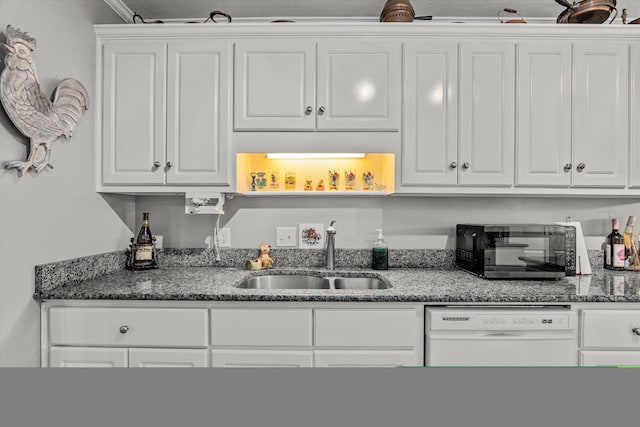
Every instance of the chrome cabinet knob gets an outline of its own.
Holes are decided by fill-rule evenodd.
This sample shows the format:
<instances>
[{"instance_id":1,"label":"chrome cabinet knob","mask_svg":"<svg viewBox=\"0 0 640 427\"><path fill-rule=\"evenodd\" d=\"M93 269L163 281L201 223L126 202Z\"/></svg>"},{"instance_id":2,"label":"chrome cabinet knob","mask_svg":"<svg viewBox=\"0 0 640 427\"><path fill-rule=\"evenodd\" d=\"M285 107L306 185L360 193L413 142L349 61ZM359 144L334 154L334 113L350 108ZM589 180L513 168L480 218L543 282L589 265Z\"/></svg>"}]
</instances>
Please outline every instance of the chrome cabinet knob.
<instances>
[{"instance_id":1,"label":"chrome cabinet knob","mask_svg":"<svg viewBox=\"0 0 640 427\"><path fill-rule=\"evenodd\" d=\"M572 168L572 164L571 163L567 163L566 165L565 163L564 170L565 172L569 172Z\"/></svg>"},{"instance_id":2,"label":"chrome cabinet knob","mask_svg":"<svg viewBox=\"0 0 640 427\"><path fill-rule=\"evenodd\" d=\"M586 165L585 163L579 163L576 168L577 170L577 171L581 172L585 169Z\"/></svg>"},{"instance_id":3,"label":"chrome cabinet knob","mask_svg":"<svg viewBox=\"0 0 640 427\"><path fill-rule=\"evenodd\" d=\"M457 168L457 163L455 162L451 162L450 164L450 168L453 169Z\"/></svg>"},{"instance_id":4,"label":"chrome cabinet knob","mask_svg":"<svg viewBox=\"0 0 640 427\"><path fill-rule=\"evenodd\" d=\"M167 168L171 168L173 165L174 164L170 161L168 161L167 163L166 161L166 166Z\"/></svg>"},{"instance_id":5,"label":"chrome cabinet knob","mask_svg":"<svg viewBox=\"0 0 640 427\"><path fill-rule=\"evenodd\" d=\"M127 325L124 325L119 328L119 332L122 334L126 334L128 332L129 328Z\"/></svg>"},{"instance_id":6,"label":"chrome cabinet knob","mask_svg":"<svg viewBox=\"0 0 640 427\"><path fill-rule=\"evenodd\" d=\"M633 328L632 331L634 334L640 336L640 328L636 327L637 328Z\"/></svg>"},{"instance_id":7,"label":"chrome cabinet knob","mask_svg":"<svg viewBox=\"0 0 640 427\"><path fill-rule=\"evenodd\" d=\"M305 112L306 115L310 115L312 113L313 109L311 106L307 106L309 107L306 107Z\"/></svg>"},{"instance_id":8,"label":"chrome cabinet knob","mask_svg":"<svg viewBox=\"0 0 640 427\"><path fill-rule=\"evenodd\" d=\"M469 162L465 162L464 164L463 162L462 168L464 169L468 169L470 168L470 164Z\"/></svg>"},{"instance_id":9,"label":"chrome cabinet knob","mask_svg":"<svg viewBox=\"0 0 640 427\"><path fill-rule=\"evenodd\" d=\"M324 113L326 110L324 106L320 106L322 107L319 107L318 112L320 115L324 114Z\"/></svg>"},{"instance_id":10,"label":"chrome cabinet knob","mask_svg":"<svg viewBox=\"0 0 640 427\"><path fill-rule=\"evenodd\" d=\"M159 161L155 161L153 164L153 167L158 168L162 165L161 164Z\"/></svg>"}]
</instances>

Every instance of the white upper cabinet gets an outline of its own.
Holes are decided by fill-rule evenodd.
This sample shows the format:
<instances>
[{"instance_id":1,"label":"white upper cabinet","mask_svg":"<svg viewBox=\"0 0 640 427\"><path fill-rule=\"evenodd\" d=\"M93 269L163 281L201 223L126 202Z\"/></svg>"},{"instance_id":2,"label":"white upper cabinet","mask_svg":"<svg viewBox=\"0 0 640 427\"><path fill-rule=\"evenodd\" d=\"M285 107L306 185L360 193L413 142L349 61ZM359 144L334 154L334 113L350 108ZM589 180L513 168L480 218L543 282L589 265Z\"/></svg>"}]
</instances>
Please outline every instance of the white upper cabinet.
<instances>
[{"instance_id":1,"label":"white upper cabinet","mask_svg":"<svg viewBox=\"0 0 640 427\"><path fill-rule=\"evenodd\" d=\"M627 183L627 165L629 152L628 125L629 46L627 43L600 41L575 41L574 46L574 65L575 75L573 103L573 131L574 167L576 172L573 177L573 185L581 187L624 187Z\"/></svg>"},{"instance_id":2,"label":"white upper cabinet","mask_svg":"<svg viewBox=\"0 0 640 427\"><path fill-rule=\"evenodd\" d=\"M342 130L359 131L398 131L400 126L401 42L387 42L378 40L350 41L274 40L240 40L235 44L234 97L234 130L239 131L247 130L292 131L338 131Z\"/></svg>"},{"instance_id":3,"label":"white upper cabinet","mask_svg":"<svg viewBox=\"0 0 640 427\"><path fill-rule=\"evenodd\" d=\"M165 118L164 114L166 77L166 43L146 41L113 41L105 44L103 54L103 103L102 126L102 182L106 184L162 184L165 180L163 169L165 162Z\"/></svg>"},{"instance_id":4,"label":"white upper cabinet","mask_svg":"<svg viewBox=\"0 0 640 427\"><path fill-rule=\"evenodd\" d=\"M518 43L517 135L516 182L517 186L560 186L567 187L571 185L572 162L571 157L571 91L572 85L571 42L555 41L524 41Z\"/></svg>"},{"instance_id":5,"label":"white upper cabinet","mask_svg":"<svg viewBox=\"0 0 640 427\"><path fill-rule=\"evenodd\" d=\"M422 41L420 42L405 42L404 47L404 105L403 144L401 170L402 186L439 185L457 185L457 109L458 43L454 41Z\"/></svg>"},{"instance_id":6,"label":"white upper cabinet","mask_svg":"<svg viewBox=\"0 0 640 427\"><path fill-rule=\"evenodd\" d=\"M104 41L102 70L103 76L102 165L102 184L141 187L148 185L229 185L229 156L228 152L231 62L231 43L227 41L206 40L194 41L154 41L136 40L126 41Z\"/></svg>"},{"instance_id":7,"label":"white upper cabinet","mask_svg":"<svg viewBox=\"0 0 640 427\"><path fill-rule=\"evenodd\" d=\"M636 43L631 45L631 84L630 101L631 113L629 116L631 119L630 150L630 160L629 164L630 172L630 187L635 188L640 188L640 96L640 43Z\"/></svg>"},{"instance_id":8,"label":"white upper cabinet","mask_svg":"<svg viewBox=\"0 0 640 427\"><path fill-rule=\"evenodd\" d=\"M458 119L459 139L459 184L466 186L513 186L514 154L515 67L515 44L511 41L489 40L460 42L460 80L459 94L460 106Z\"/></svg>"}]
</instances>

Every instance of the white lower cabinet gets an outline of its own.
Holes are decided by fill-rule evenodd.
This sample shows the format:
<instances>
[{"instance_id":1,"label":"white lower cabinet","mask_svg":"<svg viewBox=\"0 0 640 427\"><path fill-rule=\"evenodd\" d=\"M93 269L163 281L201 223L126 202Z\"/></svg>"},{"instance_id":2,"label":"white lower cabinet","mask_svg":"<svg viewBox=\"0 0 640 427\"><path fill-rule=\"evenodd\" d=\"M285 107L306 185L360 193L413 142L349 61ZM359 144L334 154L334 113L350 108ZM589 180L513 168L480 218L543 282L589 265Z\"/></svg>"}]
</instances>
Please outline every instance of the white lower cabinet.
<instances>
[{"instance_id":1,"label":"white lower cabinet","mask_svg":"<svg viewBox=\"0 0 640 427\"><path fill-rule=\"evenodd\" d=\"M54 367L87 367L91 368L108 367L128 367L128 350L125 348L105 348L83 347L53 347L49 349L49 366Z\"/></svg>"},{"instance_id":2,"label":"white lower cabinet","mask_svg":"<svg viewBox=\"0 0 640 427\"><path fill-rule=\"evenodd\" d=\"M640 365L640 309L635 308L621 309L599 309L595 308L581 310L580 320L581 332L581 339L579 357L580 366L609 366Z\"/></svg>"},{"instance_id":3,"label":"white lower cabinet","mask_svg":"<svg viewBox=\"0 0 640 427\"><path fill-rule=\"evenodd\" d=\"M383 350L370 349L366 350L315 350L314 355L314 366L319 367L387 367L410 366L422 366L422 362L417 360L415 350Z\"/></svg>"},{"instance_id":4,"label":"white lower cabinet","mask_svg":"<svg viewBox=\"0 0 640 427\"><path fill-rule=\"evenodd\" d=\"M208 367L208 353L206 349L158 349L136 348L131 348L129 351L129 367L167 367L171 368L184 367Z\"/></svg>"},{"instance_id":5,"label":"white lower cabinet","mask_svg":"<svg viewBox=\"0 0 640 427\"><path fill-rule=\"evenodd\" d=\"M278 350L242 349L215 349L211 351L211 366L216 367L313 367L313 352L310 350Z\"/></svg>"}]
</instances>

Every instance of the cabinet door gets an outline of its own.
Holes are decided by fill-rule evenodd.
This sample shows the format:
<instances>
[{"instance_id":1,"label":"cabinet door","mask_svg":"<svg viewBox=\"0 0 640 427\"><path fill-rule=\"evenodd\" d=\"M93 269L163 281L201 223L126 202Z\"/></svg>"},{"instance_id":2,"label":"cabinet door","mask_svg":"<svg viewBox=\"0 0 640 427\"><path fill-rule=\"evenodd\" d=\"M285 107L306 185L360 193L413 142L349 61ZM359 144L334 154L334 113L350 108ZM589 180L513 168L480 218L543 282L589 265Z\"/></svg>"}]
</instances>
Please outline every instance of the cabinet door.
<instances>
[{"instance_id":1,"label":"cabinet door","mask_svg":"<svg viewBox=\"0 0 640 427\"><path fill-rule=\"evenodd\" d=\"M81 347L51 347L49 351L49 367L88 367L92 368L103 367L127 367L127 358L128 350L125 348L103 348Z\"/></svg>"},{"instance_id":2,"label":"cabinet door","mask_svg":"<svg viewBox=\"0 0 640 427\"><path fill-rule=\"evenodd\" d=\"M460 42L460 91L459 132L460 150L458 158L460 165L458 182L462 185L513 186L514 151L515 67L515 50L513 42L491 40Z\"/></svg>"},{"instance_id":3,"label":"cabinet door","mask_svg":"<svg viewBox=\"0 0 640 427\"><path fill-rule=\"evenodd\" d=\"M623 187L627 184L626 171L628 159L628 56L629 44L617 42L577 41L574 45L574 72L575 76L573 129L574 161L573 185L581 187Z\"/></svg>"},{"instance_id":4,"label":"cabinet door","mask_svg":"<svg viewBox=\"0 0 640 427\"><path fill-rule=\"evenodd\" d=\"M315 41L285 40L256 40L238 41L235 45L234 90L234 130L315 130L315 74L316 60Z\"/></svg>"},{"instance_id":5,"label":"cabinet door","mask_svg":"<svg viewBox=\"0 0 640 427\"><path fill-rule=\"evenodd\" d=\"M231 64L231 43L226 41L195 41L171 42L168 46L167 133L167 162L164 166L167 174L167 184L229 184L228 169L228 147L229 135L228 122Z\"/></svg>"},{"instance_id":6,"label":"cabinet door","mask_svg":"<svg viewBox=\"0 0 640 427\"><path fill-rule=\"evenodd\" d=\"M129 367L167 367L171 368L178 367L207 367L208 353L206 349L171 349L137 348L131 348L129 351Z\"/></svg>"},{"instance_id":7,"label":"cabinet door","mask_svg":"<svg viewBox=\"0 0 640 427\"><path fill-rule=\"evenodd\" d=\"M410 366L422 366L423 362L419 360L415 352L411 351L395 350L316 350L314 356L315 361L314 366L317 367L387 367Z\"/></svg>"},{"instance_id":8,"label":"cabinet door","mask_svg":"<svg viewBox=\"0 0 640 427\"><path fill-rule=\"evenodd\" d=\"M401 73L401 44L397 42L388 42L380 40L354 41L337 40L318 42L317 107L317 130L398 131L400 127Z\"/></svg>"},{"instance_id":9,"label":"cabinet door","mask_svg":"<svg viewBox=\"0 0 640 427\"><path fill-rule=\"evenodd\" d=\"M630 171L630 187L635 188L640 188L640 119L638 119L640 116L640 43L636 43L631 46L631 92L631 101L630 105L631 109L631 124L630 147L631 152L629 165Z\"/></svg>"},{"instance_id":10,"label":"cabinet door","mask_svg":"<svg viewBox=\"0 0 640 427\"><path fill-rule=\"evenodd\" d=\"M571 183L571 90L572 84L571 43L559 41L529 41L518 43L518 83L517 116L517 185L522 186L535 185L568 187Z\"/></svg>"},{"instance_id":11,"label":"cabinet door","mask_svg":"<svg viewBox=\"0 0 640 427\"><path fill-rule=\"evenodd\" d=\"M625 348L640 349L640 336L636 332L640 327L640 309L630 310L586 310L582 311L581 319L582 331L582 347L619 348Z\"/></svg>"},{"instance_id":12,"label":"cabinet door","mask_svg":"<svg viewBox=\"0 0 640 427\"><path fill-rule=\"evenodd\" d=\"M457 42L451 41L424 42L405 42L404 47L404 112L402 158L402 185L412 186L417 185L457 185L457 95L456 91L457 81Z\"/></svg>"},{"instance_id":13,"label":"cabinet door","mask_svg":"<svg viewBox=\"0 0 640 427\"><path fill-rule=\"evenodd\" d=\"M640 351L580 351L579 361L581 366L640 366Z\"/></svg>"},{"instance_id":14,"label":"cabinet door","mask_svg":"<svg viewBox=\"0 0 640 427\"><path fill-rule=\"evenodd\" d=\"M288 350L256 350L244 349L238 350L214 349L211 353L211 367L239 367L243 368L252 367L313 367L313 352L310 350L306 351Z\"/></svg>"},{"instance_id":15,"label":"cabinet door","mask_svg":"<svg viewBox=\"0 0 640 427\"><path fill-rule=\"evenodd\" d=\"M165 182L165 118L164 113L166 78L166 44L162 42L128 41L115 41L104 44L103 57L102 166L102 179L104 184L161 184Z\"/></svg>"}]
</instances>

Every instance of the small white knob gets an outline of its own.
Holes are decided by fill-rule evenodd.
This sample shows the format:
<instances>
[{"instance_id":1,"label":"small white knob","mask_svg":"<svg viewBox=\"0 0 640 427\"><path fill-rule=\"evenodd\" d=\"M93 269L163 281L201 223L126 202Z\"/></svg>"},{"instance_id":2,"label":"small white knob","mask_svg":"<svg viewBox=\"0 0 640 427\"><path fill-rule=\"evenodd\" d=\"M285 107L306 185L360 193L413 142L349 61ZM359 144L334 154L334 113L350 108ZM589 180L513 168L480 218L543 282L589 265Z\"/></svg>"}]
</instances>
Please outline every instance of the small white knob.
<instances>
[{"instance_id":1,"label":"small white knob","mask_svg":"<svg viewBox=\"0 0 640 427\"><path fill-rule=\"evenodd\" d=\"M119 332L122 334L126 334L128 332L129 328L127 325L124 325L119 328Z\"/></svg>"},{"instance_id":2,"label":"small white knob","mask_svg":"<svg viewBox=\"0 0 640 427\"><path fill-rule=\"evenodd\" d=\"M586 165L585 163L579 163L577 166L577 171L581 172L582 171L585 169Z\"/></svg>"},{"instance_id":3,"label":"small white knob","mask_svg":"<svg viewBox=\"0 0 640 427\"><path fill-rule=\"evenodd\" d=\"M312 113L313 109L311 106L307 106L309 107L306 107L305 112L306 115L310 115Z\"/></svg>"},{"instance_id":4,"label":"small white knob","mask_svg":"<svg viewBox=\"0 0 640 427\"><path fill-rule=\"evenodd\" d=\"M321 106L322 107L319 107L318 112L321 116L326 110L324 106Z\"/></svg>"},{"instance_id":5,"label":"small white knob","mask_svg":"<svg viewBox=\"0 0 640 427\"><path fill-rule=\"evenodd\" d=\"M470 164L469 162L465 162L464 164L463 162L462 168L464 169L468 169L470 168Z\"/></svg>"},{"instance_id":6,"label":"small white knob","mask_svg":"<svg viewBox=\"0 0 640 427\"><path fill-rule=\"evenodd\" d=\"M451 162L450 164L450 168L454 169L457 168L457 163L455 162Z\"/></svg>"},{"instance_id":7,"label":"small white knob","mask_svg":"<svg viewBox=\"0 0 640 427\"><path fill-rule=\"evenodd\" d=\"M161 164L159 161L155 161L153 164L153 167L158 168L162 165Z\"/></svg>"}]
</instances>

